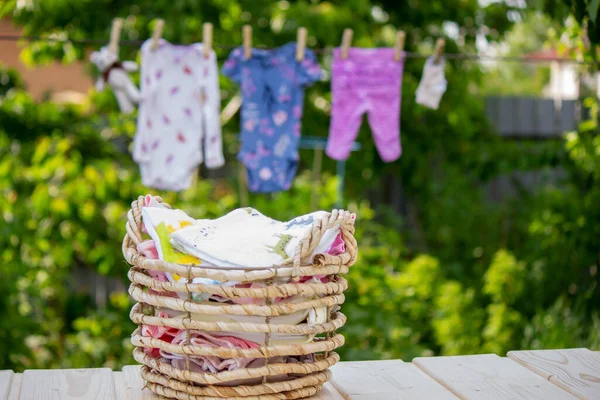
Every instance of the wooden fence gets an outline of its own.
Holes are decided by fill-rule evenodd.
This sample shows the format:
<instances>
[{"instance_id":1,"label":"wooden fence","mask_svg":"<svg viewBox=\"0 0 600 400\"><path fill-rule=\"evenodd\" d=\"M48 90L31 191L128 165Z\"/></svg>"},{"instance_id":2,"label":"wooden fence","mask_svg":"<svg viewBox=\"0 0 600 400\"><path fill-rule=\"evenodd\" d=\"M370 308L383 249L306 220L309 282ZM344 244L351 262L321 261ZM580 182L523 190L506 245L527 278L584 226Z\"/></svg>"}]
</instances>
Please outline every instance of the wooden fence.
<instances>
[{"instance_id":1,"label":"wooden fence","mask_svg":"<svg viewBox=\"0 0 600 400\"><path fill-rule=\"evenodd\" d=\"M507 97L492 97L485 98L485 109L486 115L499 135L509 138L522 139L548 139L560 137L565 132L575 130L581 119L581 108L578 101L570 100L557 100L540 98L511 96Z\"/></svg>"}]
</instances>

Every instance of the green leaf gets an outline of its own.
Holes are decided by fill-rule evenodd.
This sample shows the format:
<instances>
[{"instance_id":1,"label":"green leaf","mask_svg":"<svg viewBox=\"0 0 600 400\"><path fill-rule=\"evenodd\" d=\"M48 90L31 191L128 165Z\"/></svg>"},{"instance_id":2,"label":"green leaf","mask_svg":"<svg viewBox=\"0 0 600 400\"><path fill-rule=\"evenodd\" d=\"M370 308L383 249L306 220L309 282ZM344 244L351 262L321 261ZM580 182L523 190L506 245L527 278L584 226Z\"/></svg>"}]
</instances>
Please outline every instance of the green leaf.
<instances>
[{"instance_id":1,"label":"green leaf","mask_svg":"<svg viewBox=\"0 0 600 400\"><path fill-rule=\"evenodd\" d=\"M588 6L588 10L589 16L592 22L595 23L597 19L598 10L600 5L600 0L591 0Z\"/></svg>"}]
</instances>

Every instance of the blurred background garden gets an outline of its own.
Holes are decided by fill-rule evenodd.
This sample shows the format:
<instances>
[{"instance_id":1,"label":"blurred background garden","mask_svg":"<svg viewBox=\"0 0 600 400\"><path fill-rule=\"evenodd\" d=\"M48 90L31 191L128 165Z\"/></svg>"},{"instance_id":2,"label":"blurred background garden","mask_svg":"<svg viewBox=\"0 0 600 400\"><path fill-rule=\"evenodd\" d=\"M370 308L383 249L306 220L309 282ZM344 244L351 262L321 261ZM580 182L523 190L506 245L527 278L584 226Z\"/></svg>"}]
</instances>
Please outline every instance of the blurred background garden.
<instances>
[{"instance_id":1,"label":"blurred background garden","mask_svg":"<svg viewBox=\"0 0 600 400\"><path fill-rule=\"evenodd\" d=\"M600 349L600 292L596 260L600 244L600 139L597 135L597 81L594 47L599 38L595 23L600 1L366 0L331 1L201 0L4 0L0 5L1 34L44 38L39 41L0 41L0 369L119 366L133 363L129 338L134 326L128 316L133 301L127 295L127 265L121 253L127 209L138 195L152 192L197 218L214 218L244 204L244 190L240 191L237 162L239 115L229 116L223 128L227 165L218 171L202 170L193 188L177 194L144 188L130 151L137 117L120 113L112 92L92 89L97 72L86 59L99 46L82 41L108 41L112 18L124 18L121 40L136 42L150 37L156 18L165 19L164 39L179 43L200 42L203 22L213 22L215 49L221 64L233 46L241 43L242 25L252 24L254 45L270 48L295 40L297 27L308 28L308 47L319 49L319 64L328 72L332 48L339 45L344 28L354 29L354 47L393 47L397 28L407 32L406 51L431 55L437 37L447 38L446 53L479 54L482 58L447 59L448 89L437 111L415 104L415 91L423 70L424 58L407 59L402 87L402 158L390 164L382 163L376 151L368 124L363 123L358 141L362 147L347 160L342 200L335 162L324 156L321 174L313 170L315 150L301 150L301 167L291 190L270 196L249 194L248 204L276 219L288 219L316 208L330 210L338 203L358 214L359 259L350 272L344 312L348 317L342 360L358 360L492 352L503 355L509 350L582 347ZM499 127L507 117L490 118L490 99L502 97L572 102L575 114L583 117L571 128L548 137L502 134ZM327 138L330 118L330 81L326 71L322 80L307 90L302 135ZM221 76L223 109L235 98L238 86ZM122 60L139 60L139 45L121 44ZM547 55L573 59L576 63L539 62Z\"/></svg>"}]
</instances>

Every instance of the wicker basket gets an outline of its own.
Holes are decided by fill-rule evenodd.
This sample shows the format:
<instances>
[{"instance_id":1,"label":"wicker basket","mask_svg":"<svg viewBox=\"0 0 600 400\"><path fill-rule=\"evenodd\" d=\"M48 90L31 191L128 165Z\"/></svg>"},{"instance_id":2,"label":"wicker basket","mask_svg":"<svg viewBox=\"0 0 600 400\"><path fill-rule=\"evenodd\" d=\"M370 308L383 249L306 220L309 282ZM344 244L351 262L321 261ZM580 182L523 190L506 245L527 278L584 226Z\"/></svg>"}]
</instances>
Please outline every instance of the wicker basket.
<instances>
[{"instance_id":1,"label":"wicker basket","mask_svg":"<svg viewBox=\"0 0 600 400\"><path fill-rule=\"evenodd\" d=\"M128 275L131 282L129 292L137 302L131 312L130 317L138 326L131 339L134 346L134 358L143 365L141 373L149 389L163 398L172 398L185 400L206 399L297 399L314 395L331 376L329 368L340 360L334 350L344 344L344 337L335 331L344 325L346 318L338 309L343 302L347 281L339 274L345 274L356 259L357 246L354 236L354 219L348 211L335 210L313 223L311 231L299 244L294 255L279 266L255 270L213 269L192 264L186 265L148 259L137 251L136 246L142 242L142 209L145 197L140 196L128 214L127 231L123 243L123 256L132 266ZM248 349L197 346L190 343L190 331L202 331L217 335L249 333L264 335L264 340L260 347ZM221 358L247 358L264 359L263 366L213 373L190 371L189 356L215 356ZM188 282L197 276L225 282L265 283L262 288L241 288L223 285L207 285L196 283L163 282L152 278L147 270L158 270L186 277ZM312 265L306 265L324 233L339 223L343 239L346 251L340 255L319 254L314 256ZM180 345L141 335L141 325L150 325L186 330L187 343ZM272 322L274 318L317 308L326 311L326 322L319 324L304 323L289 325ZM199 304L191 299L194 292L216 294L229 298L263 298L266 305L244 304ZM143 348L156 348L185 357L187 369L179 369L159 358L154 358L145 352ZM305 335L312 339L303 344L271 344L271 336L275 334ZM248 316L245 321L202 321L192 318L192 314ZM309 361L294 363L271 361L272 356L304 356L313 354ZM184 314L184 318L163 318L154 315L155 307L177 311ZM326 275L327 283L298 283L302 276ZM301 295L301 301L273 305L273 298ZM188 299L163 296L160 292L187 292ZM169 208L159 197L154 197L158 202ZM235 383L246 379L244 384Z\"/></svg>"}]
</instances>

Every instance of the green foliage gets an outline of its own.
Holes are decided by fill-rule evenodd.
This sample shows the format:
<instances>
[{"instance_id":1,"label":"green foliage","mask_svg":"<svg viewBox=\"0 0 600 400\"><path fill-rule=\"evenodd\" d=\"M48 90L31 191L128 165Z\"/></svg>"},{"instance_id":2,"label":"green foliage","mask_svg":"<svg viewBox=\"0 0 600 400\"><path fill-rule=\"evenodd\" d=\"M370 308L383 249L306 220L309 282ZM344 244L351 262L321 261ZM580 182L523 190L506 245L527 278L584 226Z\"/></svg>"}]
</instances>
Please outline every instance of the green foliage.
<instances>
[{"instance_id":1,"label":"green foliage","mask_svg":"<svg viewBox=\"0 0 600 400\"><path fill-rule=\"evenodd\" d=\"M562 24L570 15L577 22L580 27L584 27L587 37L592 44L596 45L600 44L600 21L598 21L600 0L527 0L526 3L535 8L542 11ZM596 60L596 54L594 51L592 57Z\"/></svg>"},{"instance_id":2,"label":"green foliage","mask_svg":"<svg viewBox=\"0 0 600 400\"><path fill-rule=\"evenodd\" d=\"M65 340L64 359L62 366L72 368L84 368L93 365L103 365L115 369L132 362L131 354L133 346L128 339L136 326L128 320L131 303L125 292L111 295L109 307L99 311L90 316L81 316L73 321L74 332L69 334Z\"/></svg>"},{"instance_id":3,"label":"green foliage","mask_svg":"<svg viewBox=\"0 0 600 400\"><path fill-rule=\"evenodd\" d=\"M488 71L482 89L483 93L493 95L516 95L541 96L544 88L550 80L550 71L549 64L543 63L495 62L490 62L487 67ZM523 20L518 22L505 34L503 42L497 49L499 55L507 57L524 57L532 53L540 52L547 48L555 48L561 33L561 23L555 22L546 15L535 12L528 12ZM506 85L507 81L513 84Z\"/></svg>"},{"instance_id":4,"label":"green foliage","mask_svg":"<svg viewBox=\"0 0 600 400\"><path fill-rule=\"evenodd\" d=\"M515 304L522 294L525 284L526 273L524 263L519 261L511 254L505 250L499 250L494 256L490 265L487 271L484 275L484 280L483 293L489 296L494 303L502 303L510 305Z\"/></svg>"},{"instance_id":5,"label":"green foliage","mask_svg":"<svg viewBox=\"0 0 600 400\"><path fill-rule=\"evenodd\" d=\"M481 345L481 340L480 335L483 316L481 311L477 303L476 294L474 288L465 288L461 283L454 281L448 281L441 286L439 296L435 301L436 313L435 318L432 322L437 344L441 347L441 352L446 355L469 354L478 351Z\"/></svg>"},{"instance_id":6,"label":"green foliage","mask_svg":"<svg viewBox=\"0 0 600 400\"><path fill-rule=\"evenodd\" d=\"M600 147L594 102L588 102L594 118L579 131L566 134L564 141L516 143L500 140L487 125L481 97L483 82L492 75L471 62L449 61L446 72L450 85L437 112L415 104L414 95L424 62L412 59L405 64L402 106L403 158L391 164L381 163L366 123L358 136L363 150L352 154L347 164L346 207L358 215L359 258L347 277L350 285L344 306L346 346L340 351L344 359L410 358L423 355L492 352L500 354L515 348L600 346L598 271L594 263L600 227L599 200ZM128 150L135 131L135 116L120 116L111 93L91 93L86 105L68 106L31 100L16 73L0 69L0 212L0 314L0 368L119 366L131 362L128 338L134 328L127 315L132 302L123 293L112 293L107 306L97 305L75 277L81 269L125 282L128 267L120 254L127 209L134 198L151 190L142 186ZM188 43L199 39L202 21L215 23L215 42L227 45L241 42L241 25L252 23L256 44L274 47L294 38L296 26L307 26L310 46L335 46L348 25L354 29L357 46L391 46L396 25L408 31L407 51L429 52L442 23L450 20L466 31L464 42L448 42L449 51L474 51L474 29L493 22L501 35L510 25L504 3L494 3L481 10L478 1L434 1L421 8L395 1L178 1L81 1L33 2L33 9L16 9L16 0L0 4L0 15L9 15L30 34L76 40L87 38L106 40L112 17L126 17L122 38L136 40L150 36L153 18L166 18L165 38ZM275 218L286 219L314 208L329 209L335 205L338 185L332 160L324 160L322 179L312 183L312 151L301 151L301 170L290 191L269 196L249 195L250 205ZM193 188L179 194L154 192L196 218L214 218L240 205L235 161L213 179L200 178ZM560 182L531 191L515 183L518 196L491 202L484 187L495 179L524 171L543 171L557 168L564 172ZM324 137L328 134L329 82L324 81L307 90L302 133ZM51 44L33 43L22 54L29 63L84 58L86 47L69 41ZM227 160L235 160L237 123L235 118L223 128ZM228 102L238 88L222 78L223 102ZM136 57L134 47L122 47L124 58ZM401 199L406 212L401 216L393 207ZM220 60L230 50L217 47ZM324 54L323 67L327 70L330 56Z\"/></svg>"},{"instance_id":7,"label":"green foliage","mask_svg":"<svg viewBox=\"0 0 600 400\"><path fill-rule=\"evenodd\" d=\"M596 312L591 319L587 317L580 311L573 307L572 301L561 296L550 308L535 315L524 331L524 336L522 342L522 348L570 348L585 347L593 349L600 349L600 320Z\"/></svg>"}]
</instances>

